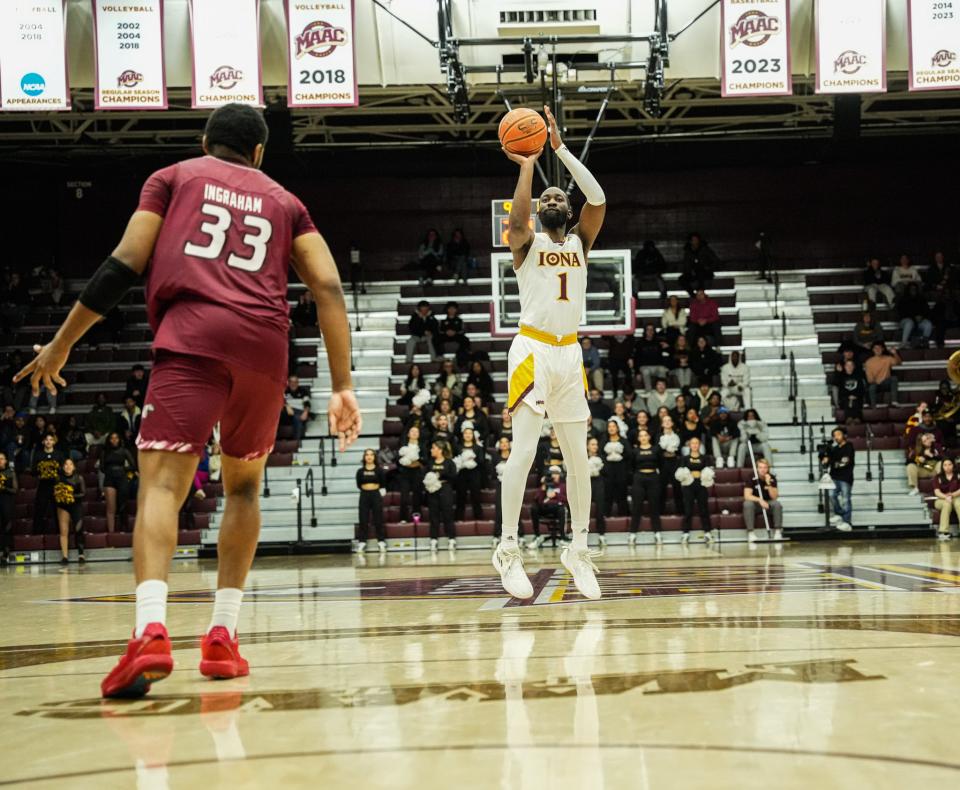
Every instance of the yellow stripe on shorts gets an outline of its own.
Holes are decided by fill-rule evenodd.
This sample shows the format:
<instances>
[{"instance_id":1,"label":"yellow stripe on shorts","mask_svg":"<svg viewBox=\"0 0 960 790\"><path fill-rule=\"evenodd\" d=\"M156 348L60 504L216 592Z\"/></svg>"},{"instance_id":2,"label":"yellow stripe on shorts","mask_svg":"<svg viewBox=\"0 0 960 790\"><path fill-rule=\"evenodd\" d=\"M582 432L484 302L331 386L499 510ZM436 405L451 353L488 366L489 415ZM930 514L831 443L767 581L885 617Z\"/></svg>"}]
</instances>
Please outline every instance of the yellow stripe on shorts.
<instances>
[{"instance_id":1,"label":"yellow stripe on shorts","mask_svg":"<svg viewBox=\"0 0 960 790\"><path fill-rule=\"evenodd\" d=\"M531 353L517 366L512 375L509 384L508 409L512 414L523 399L532 389L534 385L534 355Z\"/></svg>"}]
</instances>

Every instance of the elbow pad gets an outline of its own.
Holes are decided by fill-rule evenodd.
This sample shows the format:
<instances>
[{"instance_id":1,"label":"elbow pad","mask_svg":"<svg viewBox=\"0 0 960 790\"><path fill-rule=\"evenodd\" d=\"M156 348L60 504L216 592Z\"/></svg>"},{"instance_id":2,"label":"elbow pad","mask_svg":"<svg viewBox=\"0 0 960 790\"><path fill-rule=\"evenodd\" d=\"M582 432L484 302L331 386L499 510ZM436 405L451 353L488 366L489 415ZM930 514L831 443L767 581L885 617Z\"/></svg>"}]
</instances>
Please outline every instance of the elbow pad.
<instances>
[{"instance_id":1,"label":"elbow pad","mask_svg":"<svg viewBox=\"0 0 960 790\"><path fill-rule=\"evenodd\" d=\"M120 303L130 288L140 283L142 277L117 259L110 256L101 265L82 291L79 297L79 302L92 311L104 316Z\"/></svg>"}]
</instances>

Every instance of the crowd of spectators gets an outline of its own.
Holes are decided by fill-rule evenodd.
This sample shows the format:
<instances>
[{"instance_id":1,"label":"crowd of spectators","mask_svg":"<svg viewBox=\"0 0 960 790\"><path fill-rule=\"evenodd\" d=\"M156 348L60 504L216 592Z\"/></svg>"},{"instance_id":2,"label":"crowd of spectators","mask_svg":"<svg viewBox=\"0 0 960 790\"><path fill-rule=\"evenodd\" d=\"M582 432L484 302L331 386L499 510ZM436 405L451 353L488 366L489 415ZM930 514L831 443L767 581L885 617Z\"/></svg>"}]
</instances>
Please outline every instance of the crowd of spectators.
<instances>
[{"instance_id":1,"label":"crowd of spectators","mask_svg":"<svg viewBox=\"0 0 960 790\"><path fill-rule=\"evenodd\" d=\"M444 242L440 232L434 228L428 228L417 250L417 258L414 265L420 272L420 285L431 286L434 280L446 277L452 277L455 283L467 284L470 272L477 268L477 261L471 255L471 248L461 227L453 229L448 240Z\"/></svg>"}]
</instances>

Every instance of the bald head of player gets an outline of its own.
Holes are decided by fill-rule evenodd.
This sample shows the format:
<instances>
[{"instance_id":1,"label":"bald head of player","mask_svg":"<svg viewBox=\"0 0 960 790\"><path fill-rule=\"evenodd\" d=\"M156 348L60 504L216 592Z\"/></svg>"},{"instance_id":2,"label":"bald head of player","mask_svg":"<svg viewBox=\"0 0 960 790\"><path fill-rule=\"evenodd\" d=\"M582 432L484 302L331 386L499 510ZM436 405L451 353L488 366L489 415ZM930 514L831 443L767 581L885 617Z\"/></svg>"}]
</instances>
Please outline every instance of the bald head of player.
<instances>
[{"instance_id":1,"label":"bald head of player","mask_svg":"<svg viewBox=\"0 0 960 790\"><path fill-rule=\"evenodd\" d=\"M548 230L564 229L567 224L572 218L573 214L568 197L564 191L557 187L549 187L541 194L539 201L538 216L543 227Z\"/></svg>"},{"instance_id":2,"label":"bald head of player","mask_svg":"<svg viewBox=\"0 0 960 790\"><path fill-rule=\"evenodd\" d=\"M204 132L202 143L204 153L221 159L236 161L258 168L262 165L265 144L268 136L268 129L261 111L248 105L237 103L229 103L215 110L208 119Z\"/></svg>"}]
</instances>

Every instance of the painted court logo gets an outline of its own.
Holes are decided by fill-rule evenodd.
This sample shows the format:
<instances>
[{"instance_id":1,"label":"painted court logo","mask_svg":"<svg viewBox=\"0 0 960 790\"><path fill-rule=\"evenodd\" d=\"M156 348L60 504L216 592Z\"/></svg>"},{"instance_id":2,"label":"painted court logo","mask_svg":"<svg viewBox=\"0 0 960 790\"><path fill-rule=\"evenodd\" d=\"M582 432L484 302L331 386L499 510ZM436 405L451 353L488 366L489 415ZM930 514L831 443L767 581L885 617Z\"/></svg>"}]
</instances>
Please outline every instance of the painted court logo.
<instances>
[{"instance_id":1,"label":"painted court logo","mask_svg":"<svg viewBox=\"0 0 960 790\"><path fill-rule=\"evenodd\" d=\"M127 69L119 75L117 81L118 87L133 88L137 86L143 79L143 75L132 69Z\"/></svg>"},{"instance_id":2,"label":"painted court logo","mask_svg":"<svg viewBox=\"0 0 960 790\"><path fill-rule=\"evenodd\" d=\"M867 64L868 60L867 56L859 53L854 50L846 50L837 57L834 63L834 73L838 72L849 75L856 74L861 68Z\"/></svg>"},{"instance_id":3,"label":"painted court logo","mask_svg":"<svg viewBox=\"0 0 960 790\"><path fill-rule=\"evenodd\" d=\"M932 67L936 67L945 68L953 64L957 57L957 53L944 49L940 49L933 57L931 63Z\"/></svg>"},{"instance_id":4,"label":"painted court logo","mask_svg":"<svg viewBox=\"0 0 960 790\"><path fill-rule=\"evenodd\" d=\"M780 20L776 17L765 13L759 10L750 10L741 15L739 19L730 28L730 47L740 44L750 47L760 47L767 43L772 37L780 32Z\"/></svg>"},{"instance_id":5,"label":"painted court logo","mask_svg":"<svg viewBox=\"0 0 960 790\"><path fill-rule=\"evenodd\" d=\"M235 87L243 78L243 72L230 66L225 65L217 68L210 76L210 88L216 87L222 90L229 90Z\"/></svg>"},{"instance_id":6,"label":"painted court logo","mask_svg":"<svg viewBox=\"0 0 960 790\"><path fill-rule=\"evenodd\" d=\"M296 57L300 58L306 55L319 58L325 57L333 53L336 48L347 43L347 31L343 28L334 26L324 21L317 20L308 24L296 38Z\"/></svg>"}]
</instances>

